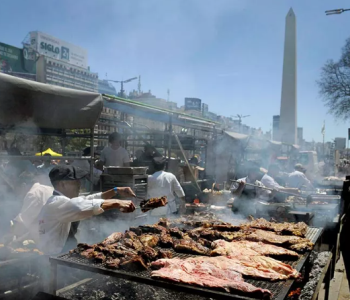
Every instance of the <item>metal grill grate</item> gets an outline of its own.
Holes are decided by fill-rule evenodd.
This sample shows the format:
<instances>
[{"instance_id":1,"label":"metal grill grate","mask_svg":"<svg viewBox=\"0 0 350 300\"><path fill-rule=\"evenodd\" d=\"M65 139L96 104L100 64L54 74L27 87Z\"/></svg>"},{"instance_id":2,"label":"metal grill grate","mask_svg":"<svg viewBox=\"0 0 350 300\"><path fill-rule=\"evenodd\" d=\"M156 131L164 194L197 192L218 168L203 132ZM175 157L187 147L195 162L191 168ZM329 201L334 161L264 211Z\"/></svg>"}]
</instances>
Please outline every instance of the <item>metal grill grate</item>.
<instances>
[{"instance_id":1,"label":"metal grill grate","mask_svg":"<svg viewBox=\"0 0 350 300\"><path fill-rule=\"evenodd\" d=\"M106 268L100 263L95 263L79 256L73 256L69 254L65 254L54 258L50 258L50 260L60 264L93 272L126 279L157 286L200 295L221 299L254 299L246 297L217 291L212 289L204 288L182 284L177 284L172 282L157 280L151 278L151 270L135 271L134 272L117 270L111 270ZM273 299L280 300L284 299L288 292L294 280L291 280L275 282L251 279L246 279L244 280L258 287L270 290L273 295ZM299 259L294 261L282 261L285 263L289 264L299 271L301 270L307 259L310 253L310 251L299 256ZM308 228L306 237L314 243L316 243L322 233L323 229L317 228ZM175 252L169 248L169 250L173 252L173 258L185 258L194 257L197 255L184 254Z\"/></svg>"}]
</instances>

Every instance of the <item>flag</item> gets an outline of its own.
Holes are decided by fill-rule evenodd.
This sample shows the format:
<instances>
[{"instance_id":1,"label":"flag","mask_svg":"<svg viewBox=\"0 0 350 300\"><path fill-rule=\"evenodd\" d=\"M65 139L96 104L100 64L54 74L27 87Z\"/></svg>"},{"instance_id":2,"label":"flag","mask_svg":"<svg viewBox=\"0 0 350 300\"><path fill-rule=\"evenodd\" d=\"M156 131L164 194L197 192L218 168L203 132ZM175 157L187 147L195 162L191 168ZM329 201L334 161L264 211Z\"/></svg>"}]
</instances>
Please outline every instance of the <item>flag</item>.
<instances>
[{"instance_id":1,"label":"flag","mask_svg":"<svg viewBox=\"0 0 350 300\"><path fill-rule=\"evenodd\" d=\"M322 128L321 131L322 135L325 135L325 120Z\"/></svg>"}]
</instances>

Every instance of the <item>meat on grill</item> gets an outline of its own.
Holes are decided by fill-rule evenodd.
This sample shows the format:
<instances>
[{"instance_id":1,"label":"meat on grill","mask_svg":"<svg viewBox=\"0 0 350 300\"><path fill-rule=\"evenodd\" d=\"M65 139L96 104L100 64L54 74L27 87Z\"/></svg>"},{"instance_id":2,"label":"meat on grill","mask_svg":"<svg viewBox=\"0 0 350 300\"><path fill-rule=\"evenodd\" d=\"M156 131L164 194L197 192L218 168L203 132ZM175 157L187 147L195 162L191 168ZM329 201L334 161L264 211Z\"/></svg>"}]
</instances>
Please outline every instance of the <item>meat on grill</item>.
<instances>
[{"instance_id":1,"label":"meat on grill","mask_svg":"<svg viewBox=\"0 0 350 300\"><path fill-rule=\"evenodd\" d=\"M105 246L111 244L113 244L119 241L123 238L123 233L119 232L114 232L116 233L113 233L109 236L101 243Z\"/></svg>"},{"instance_id":2,"label":"meat on grill","mask_svg":"<svg viewBox=\"0 0 350 300\"><path fill-rule=\"evenodd\" d=\"M154 260L158 259L159 254L157 250L153 249L152 247L146 246L139 252L139 253L143 259L147 262L156 261Z\"/></svg>"},{"instance_id":3,"label":"meat on grill","mask_svg":"<svg viewBox=\"0 0 350 300\"><path fill-rule=\"evenodd\" d=\"M229 266L231 260L223 257L221 263L217 264L207 260L216 258L207 258L199 257L197 258L192 258L183 260L181 259L162 259L152 263L152 267L161 268L152 272L151 277L166 279L177 282L214 288L221 288L228 292L233 291L238 291L243 292L261 299L262 298L268 298L271 296L271 292L265 289L258 288L248 283L244 282L242 275L233 270Z\"/></svg>"},{"instance_id":4,"label":"meat on grill","mask_svg":"<svg viewBox=\"0 0 350 300\"><path fill-rule=\"evenodd\" d=\"M165 250L160 250L159 253L159 258L164 259L164 258L171 259L173 256L172 252Z\"/></svg>"},{"instance_id":5,"label":"meat on grill","mask_svg":"<svg viewBox=\"0 0 350 300\"><path fill-rule=\"evenodd\" d=\"M136 256L128 256L121 258L120 268L123 269L131 271L136 271L142 269L146 269L148 268L142 257L138 255L134 255Z\"/></svg>"},{"instance_id":6,"label":"meat on grill","mask_svg":"<svg viewBox=\"0 0 350 300\"><path fill-rule=\"evenodd\" d=\"M173 241L172 237L168 234L164 233L165 234L160 234L160 240L159 242L160 246L167 248L172 247L173 247L174 244Z\"/></svg>"},{"instance_id":7,"label":"meat on grill","mask_svg":"<svg viewBox=\"0 0 350 300\"><path fill-rule=\"evenodd\" d=\"M270 256L286 256L296 258L298 257L298 253L284 248L272 245L262 243L262 242L243 241L239 241L227 242L223 240L217 240L212 243L212 250L211 255L221 255L233 257L237 255L243 255L248 256L252 255L257 256L257 255Z\"/></svg>"},{"instance_id":8,"label":"meat on grill","mask_svg":"<svg viewBox=\"0 0 350 300\"><path fill-rule=\"evenodd\" d=\"M135 232L135 233L139 235L138 233L140 232L143 233L151 233L160 234L165 233L168 231L163 226L155 225L142 225L136 228L130 228L130 230Z\"/></svg>"},{"instance_id":9,"label":"meat on grill","mask_svg":"<svg viewBox=\"0 0 350 300\"><path fill-rule=\"evenodd\" d=\"M246 235L245 239L252 241L261 242L272 244L288 248L297 251L301 252L311 250L313 249L314 244L308 239L295 236L289 236L277 235L276 233L257 229L252 231Z\"/></svg>"},{"instance_id":10,"label":"meat on grill","mask_svg":"<svg viewBox=\"0 0 350 300\"><path fill-rule=\"evenodd\" d=\"M279 234L286 235L293 235L303 237L305 237L307 231L308 225L303 222L295 223L291 223L287 222L281 223L270 222L262 218L258 219L256 219L248 223L242 224L243 227L248 227L260 229L273 231Z\"/></svg>"},{"instance_id":11,"label":"meat on grill","mask_svg":"<svg viewBox=\"0 0 350 300\"><path fill-rule=\"evenodd\" d=\"M92 259L98 262L102 262L101 263L105 261L106 257L102 252L95 251L93 248L90 248L80 253L80 255L88 259Z\"/></svg>"},{"instance_id":12,"label":"meat on grill","mask_svg":"<svg viewBox=\"0 0 350 300\"><path fill-rule=\"evenodd\" d=\"M147 212L149 210L165 206L168 203L167 198L166 196L162 196L164 197L152 198L148 200L144 200L140 202L141 211L143 212Z\"/></svg>"},{"instance_id":13,"label":"meat on grill","mask_svg":"<svg viewBox=\"0 0 350 300\"><path fill-rule=\"evenodd\" d=\"M169 231L170 235L177 238L182 239L184 235L184 234L179 228L175 227L176 228L170 228Z\"/></svg>"},{"instance_id":14,"label":"meat on grill","mask_svg":"<svg viewBox=\"0 0 350 300\"><path fill-rule=\"evenodd\" d=\"M235 231L239 231L241 228L242 227L230 224L215 224L211 227L215 230L222 231L226 231L230 232Z\"/></svg>"},{"instance_id":15,"label":"meat on grill","mask_svg":"<svg viewBox=\"0 0 350 300\"><path fill-rule=\"evenodd\" d=\"M178 240L174 241L174 250L177 252L185 253L189 253L203 255L209 255L210 250L199 243L196 242L191 239L180 239L182 240Z\"/></svg>"},{"instance_id":16,"label":"meat on grill","mask_svg":"<svg viewBox=\"0 0 350 300\"><path fill-rule=\"evenodd\" d=\"M114 269L118 269L120 264L120 259L116 258L109 258L105 261L105 265L107 268Z\"/></svg>"},{"instance_id":17,"label":"meat on grill","mask_svg":"<svg viewBox=\"0 0 350 300\"><path fill-rule=\"evenodd\" d=\"M159 241L159 237L157 235L151 234L144 234L140 236L139 239L144 246L147 246L153 248L157 246Z\"/></svg>"},{"instance_id":18,"label":"meat on grill","mask_svg":"<svg viewBox=\"0 0 350 300\"><path fill-rule=\"evenodd\" d=\"M166 228L170 227L171 223L167 218L160 218L157 224Z\"/></svg>"}]
</instances>

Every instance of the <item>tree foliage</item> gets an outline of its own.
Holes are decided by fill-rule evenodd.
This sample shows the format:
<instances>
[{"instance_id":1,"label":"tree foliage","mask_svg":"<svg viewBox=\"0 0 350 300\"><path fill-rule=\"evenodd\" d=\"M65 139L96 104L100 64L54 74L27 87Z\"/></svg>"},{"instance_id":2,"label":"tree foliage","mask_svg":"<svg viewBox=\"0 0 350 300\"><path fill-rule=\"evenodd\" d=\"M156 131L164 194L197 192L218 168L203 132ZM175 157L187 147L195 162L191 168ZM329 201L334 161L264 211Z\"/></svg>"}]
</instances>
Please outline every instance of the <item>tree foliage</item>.
<instances>
[{"instance_id":1,"label":"tree foliage","mask_svg":"<svg viewBox=\"0 0 350 300\"><path fill-rule=\"evenodd\" d=\"M322 68L320 81L317 81L319 88L320 95L322 96L325 104L328 108L330 113L337 118L345 120L350 119L350 38L346 40L345 46L342 49L342 53L339 61L328 60Z\"/></svg>"}]
</instances>

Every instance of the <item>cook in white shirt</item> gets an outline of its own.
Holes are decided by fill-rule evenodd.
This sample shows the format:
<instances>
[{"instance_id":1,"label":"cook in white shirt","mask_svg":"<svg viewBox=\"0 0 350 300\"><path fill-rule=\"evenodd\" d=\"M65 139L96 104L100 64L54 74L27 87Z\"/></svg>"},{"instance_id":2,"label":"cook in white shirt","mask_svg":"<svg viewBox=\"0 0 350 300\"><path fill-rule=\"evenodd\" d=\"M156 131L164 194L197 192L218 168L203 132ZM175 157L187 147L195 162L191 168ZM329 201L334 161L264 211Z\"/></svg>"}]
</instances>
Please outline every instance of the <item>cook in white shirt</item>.
<instances>
[{"instance_id":1,"label":"cook in white shirt","mask_svg":"<svg viewBox=\"0 0 350 300\"><path fill-rule=\"evenodd\" d=\"M118 194L127 197L134 197L135 195L130 188L115 188L106 192L83 197L79 196L80 184L80 180L87 176L87 172L76 167L67 165L53 167L49 175L50 179L55 190L42 209L39 215L39 249L45 254L52 255L67 251L74 248L77 242L75 238L77 227L72 225L76 222L102 213L106 210L113 209L118 209L122 212L131 212L136 209L131 201L115 200L110 199Z\"/></svg>"},{"instance_id":2,"label":"cook in white shirt","mask_svg":"<svg viewBox=\"0 0 350 300\"><path fill-rule=\"evenodd\" d=\"M261 180L261 183L266 187L274 189L278 191L288 192L297 194L300 191L296 188L286 188L278 184L274 178L278 176L280 172L280 169L278 165L276 164L272 164L269 166L268 173L263 176Z\"/></svg>"},{"instance_id":3,"label":"cook in white shirt","mask_svg":"<svg viewBox=\"0 0 350 300\"><path fill-rule=\"evenodd\" d=\"M153 158L153 166L156 172L148 177L148 198L153 198L165 196L167 197L168 203L165 207L158 208L151 211L151 215L154 216L168 215L177 212L176 202L175 200L176 196L184 200L185 195L183 190L175 175L169 172L164 171L166 163L166 159L162 157Z\"/></svg>"},{"instance_id":4,"label":"cook in white shirt","mask_svg":"<svg viewBox=\"0 0 350 300\"><path fill-rule=\"evenodd\" d=\"M298 165L295 165L295 171L289 174L288 178L286 183L288 187L300 189L303 187L307 189L314 189L313 185L312 184L309 179L305 176L306 169L300 164L296 164Z\"/></svg>"},{"instance_id":5,"label":"cook in white shirt","mask_svg":"<svg viewBox=\"0 0 350 300\"><path fill-rule=\"evenodd\" d=\"M40 212L42 208L46 203L48 199L52 196L54 190L53 187L48 186L38 183L34 183L24 198L22 207L20 212L14 220L14 228L13 233L16 237L16 241L33 240L37 244L39 241L38 224L38 220Z\"/></svg>"},{"instance_id":6,"label":"cook in white shirt","mask_svg":"<svg viewBox=\"0 0 350 300\"><path fill-rule=\"evenodd\" d=\"M110 145L104 148L101 153L100 160L103 164L105 166L113 166L126 167L130 166L130 158L128 153L127 150L122 147L121 147L120 143L121 139L119 133L115 132L109 135L109 143Z\"/></svg>"}]
</instances>

